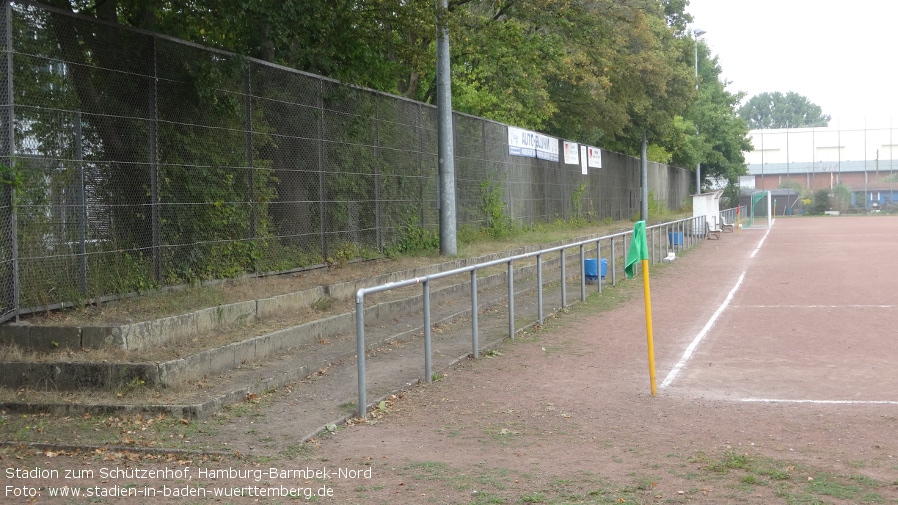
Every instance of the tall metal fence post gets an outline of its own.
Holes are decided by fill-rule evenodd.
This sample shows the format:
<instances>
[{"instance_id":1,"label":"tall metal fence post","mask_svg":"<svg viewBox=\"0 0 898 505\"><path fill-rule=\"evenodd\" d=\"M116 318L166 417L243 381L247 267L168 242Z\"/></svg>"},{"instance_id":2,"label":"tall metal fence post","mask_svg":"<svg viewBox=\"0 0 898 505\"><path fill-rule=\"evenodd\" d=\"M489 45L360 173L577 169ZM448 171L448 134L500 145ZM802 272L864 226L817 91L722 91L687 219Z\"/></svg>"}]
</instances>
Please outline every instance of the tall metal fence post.
<instances>
[{"instance_id":1,"label":"tall metal fence post","mask_svg":"<svg viewBox=\"0 0 898 505\"><path fill-rule=\"evenodd\" d=\"M4 69L6 76L5 82L0 83L4 91L0 95L0 108L5 108L0 127L0 162L9 169L14 169L15 161L14 94L13 61L12 10L10 1L5 1L3 7L3 21L1 25L3 32L4 51L2 55ZM10 185L6 187L5 195L1 195L0 207L8 206L9 210L8 223L0 223L0 239L4 234L8 235L10 255L8 272L9 280L9 293L1 293L0 321L7 319L14 314L17 322L19 315L19 259L17 233L17 215L15 206L16 192L14 186Z\"/></svg>"},{"instance_id":2,"label":"tall metal fence post","mask_svg":"<svg viewBox=\"0 0 898 505\"><path fill-rule=\"evenodd\" d=\"M158 138L158 73L157 38L152 36L152 53L153 75L149 97L152 114L152 119L150 123L150 168L151 206L151 222L153 271L154 279L159 282L162 278L161 243L160 186Z\"/></svg>"},{"instance_id":3,"label":"tall metal fence post","mask_svg":"<svg viewBox=\"0 0 898 505\"><path fill-rule=\"evenodd\" d=\"M416 163L418 178L418 192L417 196L419 204L418 212L419 214L419 226L424 229L427 228L425 220L425 205L426 197L425 192L426 186L425 181L427 179L422 158L422 152L424 148L423 134L424 136L422 104L418 103L416 110L415 126L417 135Z\"/></svg>"},{"instance_id":4,"label":"tall metal fence post","mask_svg":"<svg viewBox=\"0 0 898 505\"><path fill-rule=\"evenodd\" d=\"M251 65L247 63L243 66L244 78L244 140L247 169L246 178L247 176L248 203L250 207L250 213L248 235L249 240L255 241L256 237L257 207L255 193L255 182L253 133L252 80ZM253 264L254 271L258 271L257 263L254 259Z\"/></svg>"},{"instance_id":5,"label":"tall metal fence post","mask_svg":"<svg viewBox=\"0 0 898 505\"><path fill-rule=\"evenodd\" d=\"M75 159L77 164L78 180L78 200L76 205L78 214L79 248L79 287L83 296L87 296L87 253L86 249L87 233L87 211L86 190L84 172L83 153L82 120L80 111L75 111Z\"/></svg>"},{"instance_id":6,"label":"tall metal fence post","mask_svg":"<svg viewBox=\"0 0 898 505\"><path fill-rule=\"evenodd\" d=\"M318 164L319 186L318 199L319 211L320 250L322 262L326 262L328 258L328 250L326 236L326 225L327 221L326 216L325 195L326 191L325 176L325 159L324 142L325 130L324 115L325 113L323 96L324 92L323 81L318 79L318 107L319 111L318 120Z\"/></svg>"},{"instance_id":7,"label":"tall metal fence post","mask_svg":"<svg viewBox=\"0 0 898 505\"><path fill-rule=\"evenodd\" d=\"M376 250L382 250L383 246L382 234L383 222L382 216L383 212L382 184L381 167L380 131L383 120L375 121L374 136L374 192L375 244ZM380 107L376 107L378 118L380 120ZM378 102L376 96L374 101Z\"/></svg>"}]
</instances>

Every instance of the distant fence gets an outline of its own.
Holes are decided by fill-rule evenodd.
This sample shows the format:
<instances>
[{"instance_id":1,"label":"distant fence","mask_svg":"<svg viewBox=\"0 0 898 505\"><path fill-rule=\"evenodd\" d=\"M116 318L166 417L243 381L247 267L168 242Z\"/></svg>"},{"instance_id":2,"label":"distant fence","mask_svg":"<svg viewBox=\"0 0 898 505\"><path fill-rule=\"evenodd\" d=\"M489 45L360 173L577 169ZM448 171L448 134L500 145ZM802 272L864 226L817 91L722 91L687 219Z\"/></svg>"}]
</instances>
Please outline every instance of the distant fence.
<instances>
[{"instance_id":1,"label":"distant fence","mask_svg":"<svg viewBox=\"0 0 898 505\"><path fill-rule=\"evenodd\" d=\"M198 280L299 269L380 251L418 229L438 228L436 110L432 106L376 92L349 87L332 80L154 34L102 22L29 2L5 2L0 18L3 75L0 96L0 321L36 309L119 296L125 293ZM512 222L529 224L579 216L592 221L633 217L640 210L640 160L603 150L601 167L581 176L580 166L509 155L507 125L455 113L457 223L474 228L489 224L484 201L498 197ZM651 163L649 177L653 199L669 208L680 208L689 193L689 175L685 170Z\"/></svg>"}]
</instances>

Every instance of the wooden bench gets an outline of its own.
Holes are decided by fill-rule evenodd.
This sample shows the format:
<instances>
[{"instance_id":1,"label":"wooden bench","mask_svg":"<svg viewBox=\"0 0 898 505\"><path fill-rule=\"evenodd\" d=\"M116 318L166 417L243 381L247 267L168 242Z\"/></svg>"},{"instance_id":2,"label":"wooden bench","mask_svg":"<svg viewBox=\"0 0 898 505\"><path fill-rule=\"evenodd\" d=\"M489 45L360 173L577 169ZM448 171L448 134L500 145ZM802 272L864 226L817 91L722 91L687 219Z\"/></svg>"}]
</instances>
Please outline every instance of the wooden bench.
<instances>
[{"instance_id":1,"label":"wooden bench","mask_svg":"<svg viewBox=\"0 0 898 505\"><path fill-rule=\"evenodd\" d=\"M720 228L723 232L727 232L728 231L733 232L735 228L733 223L727 223L724 217L720 215Z\"/></svg>"},{"instance_id":2,"label":"wooden bench","mask_svg":"<svg viewBox=\"0 0 898 505\"><path fill-rule=\"evenodd\" d=\"M710 225L706 220L706 238L709 239L713 238L719 240L720 238L720 230L715 228L713 230Z\"/></svg>"}]
</instances>

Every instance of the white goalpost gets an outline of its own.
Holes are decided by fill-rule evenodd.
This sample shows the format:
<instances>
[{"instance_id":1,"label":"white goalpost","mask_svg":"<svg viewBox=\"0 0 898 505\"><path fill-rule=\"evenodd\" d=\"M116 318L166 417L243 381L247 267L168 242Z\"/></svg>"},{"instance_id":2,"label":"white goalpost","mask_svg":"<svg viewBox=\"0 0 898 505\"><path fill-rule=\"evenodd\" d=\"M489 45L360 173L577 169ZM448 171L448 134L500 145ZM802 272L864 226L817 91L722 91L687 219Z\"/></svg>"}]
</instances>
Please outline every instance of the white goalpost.
<instances>
[{"instance_id":1,"label":"white goalpost","mask_svg":"<svg viewBox=\"0 0 898 505\"><path fill-rule=\"evenodd\" d=\"M747 227L764 227L763 221L759 221L766 217L766 228L771 228L774 219L772 205L772 195L770 191L754 192L751 197L751 202L749 212L749 219Z\"/></svg>"}]
</instances>

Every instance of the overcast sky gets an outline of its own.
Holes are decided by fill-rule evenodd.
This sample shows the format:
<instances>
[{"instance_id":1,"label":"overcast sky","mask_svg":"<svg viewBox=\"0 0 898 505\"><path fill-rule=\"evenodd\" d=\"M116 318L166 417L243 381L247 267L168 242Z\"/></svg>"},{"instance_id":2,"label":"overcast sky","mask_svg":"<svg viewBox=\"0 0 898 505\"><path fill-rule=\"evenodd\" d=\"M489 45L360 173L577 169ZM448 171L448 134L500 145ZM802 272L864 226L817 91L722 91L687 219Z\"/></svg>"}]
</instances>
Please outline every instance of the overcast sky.
<instances>
[{"instance_id":1,"label":"overcast sky","mask_svg":"<svg viewBox=\"0 0 898 505\"><path fill-rule=\"evenodd\" d=\"M727 0L691 0L686 10L694 16L693 29L705 29L704 41L719 59L723 79L731 82L727 89L732 92L743 91L747 93L746 99L763 92L795 92L805 96L833 118L830 126L867 119L878 121L890 118L894 126L898 123L898 0L880 0L825 1L817 0L753 0L742 2Z\"/></svg>"}]
</instances>

